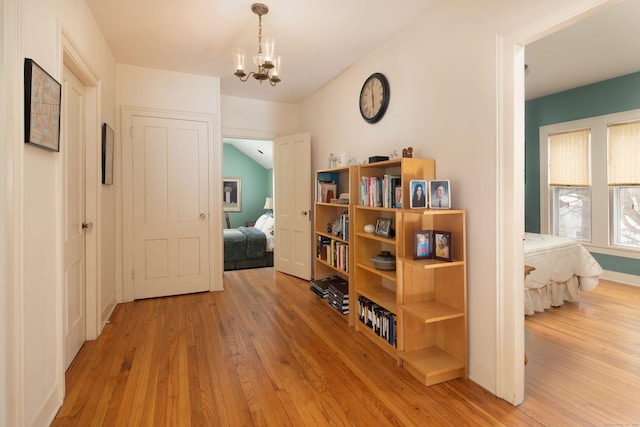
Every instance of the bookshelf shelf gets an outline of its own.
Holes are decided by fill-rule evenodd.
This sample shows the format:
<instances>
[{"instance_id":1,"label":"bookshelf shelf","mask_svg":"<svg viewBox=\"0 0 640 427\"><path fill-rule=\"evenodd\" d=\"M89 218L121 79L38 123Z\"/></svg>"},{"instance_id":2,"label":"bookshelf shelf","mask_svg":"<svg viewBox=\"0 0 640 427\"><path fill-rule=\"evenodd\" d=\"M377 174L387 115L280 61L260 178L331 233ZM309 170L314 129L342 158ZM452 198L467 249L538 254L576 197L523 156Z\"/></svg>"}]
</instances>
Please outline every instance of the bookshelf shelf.
<instances>
[{"instance_id":1,"label":"bookshelf shelf","mask_svg":"<svg viewBox=\"0 0 640 427\"><path fill-rule=\"evenodd\" d=\"M351 242L353 234L350 222L353 215L353 209L351 197L357 192L355 166L340 167L320 170L315 172L317 187L315 196L314 213L314 232L316 248L313 277L318 280L332 276L336 276L348 282L349 305L348 312L344 317L352 327L355 317L355 306L353 288L353 259ZM339 231L338 233L332 232L336 226Z\"/></svg>"},{"instance_id":2,"label":"bookshelf shelf","mask_svg":"<svg viewBox=\"0 0 640 427\"><path fill-rule=\"evenodd\" d=\"M355 329L370 339L426 386L460 377L467 378L466 235L464 210L409 209L404 202L410 200L410 181L414 179L428 181L435 178L435 161L428 159L404 158L370 164L360 165L357 169L357 199L353 201L352 241L354 265L352 276L354 293L359 311ZM414 233L418 230L437 230L451 233L452 262L433 259L413 260ZM363 231L366 224L375 224L378 218L391 219L392 237L383 237ZM372 258L385 250L396 256L396 271L379 270L373 265ZM395 321L395 329L391 336L379 333L375 326L366 323L369 318L381 319L381 312Z\"/></svg>"}]
</instances>

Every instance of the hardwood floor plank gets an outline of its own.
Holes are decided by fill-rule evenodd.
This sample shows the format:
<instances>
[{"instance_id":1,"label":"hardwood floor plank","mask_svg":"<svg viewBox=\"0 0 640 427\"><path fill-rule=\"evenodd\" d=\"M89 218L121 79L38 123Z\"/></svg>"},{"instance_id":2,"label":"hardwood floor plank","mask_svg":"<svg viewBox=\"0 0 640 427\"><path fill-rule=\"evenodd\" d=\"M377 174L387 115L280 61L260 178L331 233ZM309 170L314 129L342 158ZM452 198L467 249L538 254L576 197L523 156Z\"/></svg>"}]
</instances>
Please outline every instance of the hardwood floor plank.
<instances>
[{"instance_id":1,"label":"hardwood floor plank","mask_svg":"<svg viewBox=\"0 0 640 427\"><path fill-rule=\"evenodd\" d=\"M349 327L347 319L310 291L308 282L266 268L225 273L225 291L137 301L118 305L99 339L85 344L67 372L67 395L53 426L325 426L448 426L553 426L631 424L640 422L640 411L635 403L640 393L640 323L635 320L640 307L640 290L604 282L592 292L582 293L580 302L527 317L525 323L528 330L525 403L517 407L497 398L470 380L458 379L426 388L369 339Z\"/></svg>"}]
</instances>

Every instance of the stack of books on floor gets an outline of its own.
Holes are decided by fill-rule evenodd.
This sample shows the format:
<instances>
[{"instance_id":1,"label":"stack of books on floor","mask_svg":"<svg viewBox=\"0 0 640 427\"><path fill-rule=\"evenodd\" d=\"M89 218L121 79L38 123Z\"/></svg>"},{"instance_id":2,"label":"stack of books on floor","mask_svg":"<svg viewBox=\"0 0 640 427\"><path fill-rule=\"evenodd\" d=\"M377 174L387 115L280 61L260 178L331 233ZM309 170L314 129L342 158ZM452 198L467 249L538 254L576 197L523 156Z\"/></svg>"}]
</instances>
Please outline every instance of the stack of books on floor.
<instances>
[{"instance_id":1,"label":"stack of books on floor","mask_svg":"<svg viewBox=\"0 0 640 427\"><path fill-rule=\"evenodd\" d=\"M313 280L311 282L310 290L315 293L318 297L323 298L327 298L329 286L331 281L337 279L336 275L321 279Z\"/></svg>"},{"instance_id":2,"label":"stack of books on floor","mask_svg":"<svg viewBox=\"0 0 640 427\"><path fill-rule=\"evenodd\" d=\"M331 282L328 289L328 301L330 305L344 315L349 313L349 299L348 282L343 279L339 279L339 280Z\"/></svg>"}]
</instances>

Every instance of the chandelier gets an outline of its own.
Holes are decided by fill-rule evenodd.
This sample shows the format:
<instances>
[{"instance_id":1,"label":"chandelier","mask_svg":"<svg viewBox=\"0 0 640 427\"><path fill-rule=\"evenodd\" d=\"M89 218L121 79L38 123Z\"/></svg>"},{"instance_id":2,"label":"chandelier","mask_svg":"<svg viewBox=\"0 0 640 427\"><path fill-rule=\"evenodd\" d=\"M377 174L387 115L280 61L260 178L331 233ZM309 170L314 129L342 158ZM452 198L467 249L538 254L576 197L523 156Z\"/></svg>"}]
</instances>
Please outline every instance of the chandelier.
<instances>
[{"instance_id":1,"label":"chandelier","mask_svg":"<svg viewBox=\"0 0 640 427\"><path fill-rule=\"evenodd\" d=\"M280 56L274 56L275 42L273 38L262 38L262 16L268 13L268 7L260 3L255 3L250 7L253 12L259 16L258 37L258 53L253 58L253 62L258 68L257 72L252 71L247 74L245 71L245 63L246 49L237 48L233 50L235 66L235 76L239 77L241 81L246 82L250 76L261 82L267 79L271 85L274 86L281 81L279 74L281 61Z\"/></svg>"}]
</instances>

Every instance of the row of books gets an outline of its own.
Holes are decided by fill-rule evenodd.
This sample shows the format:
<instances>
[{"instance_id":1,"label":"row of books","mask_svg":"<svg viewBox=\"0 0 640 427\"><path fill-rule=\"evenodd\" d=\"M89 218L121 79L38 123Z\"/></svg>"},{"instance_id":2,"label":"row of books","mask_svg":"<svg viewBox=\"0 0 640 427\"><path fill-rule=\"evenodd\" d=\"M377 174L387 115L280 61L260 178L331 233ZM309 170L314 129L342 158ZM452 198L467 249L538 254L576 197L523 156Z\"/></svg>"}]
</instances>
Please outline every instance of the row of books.
<instances>
[{"instance_id":1,"label":"row of books","mask_svg":"<svg viewBox=\"0 0 640 427\"><path fill-rule=\"evenodd\" d=\"M339 270L347 272L349 271L349 248L348 244L335 240L325 236L318 236L317 247L317 258L322 260L331 266Z\"/></svg>"},{"instance_id":2,"label":"row of books","mask_svg":"<svg viewBox=\"0 0 640 427\"><path fill-rule=\"evenodd\" d=\"M399 175L386 174L382 177L372 176L362 176L360 184L360 205L365 206L391 208L402 208L402 181Z\"/></svg>"},{"instance_id":3,"label":"row of books","mask_svg":"<svg viewBox=\"0 0 640 427\"><path fill-rule=\"evenodd\" d=\"M317 193L316 200L317 202L330 203L332 199L336 199L338 195L337 193L338 181L338 174L333 172L321 172L317 174Z\"/></svg>"},{"instance_id":4,"label":"row of books","mask_svg":"<svg viewBox=\"0 0 640 427\"><path fill-rule=\"evenodd\" d=\"M349 217L348 213L344 212L337 216L335 220L331 225L331 233L336 236L346 241L350 240L349 239Z\"/></svg>"},{"instance_id":5,"label":"row of books","mask_svg":"<svg viewBox=\"0 0 640 427\"><path fill-rule=\"evenodd\" d=\"M396 315L383 307L362 296L359 296L358 301L358 317L361 322L370 328L379 336L387 341L391 345L396 348L397 344L396 323Z\"/></svg>"},{"instance_id":6,"label":"row of books","mask_svg":"<svg viewBox=\"0 0 640 427\"><path fill-rule=\"evenodd\" d=\"M344 279L337 276L328 277L311 281L310 290L315 293L318 297L327 299L329 305L337 310L342 314L349 314L349 303L348 282Z\"/></svg>"}]
</instances>

